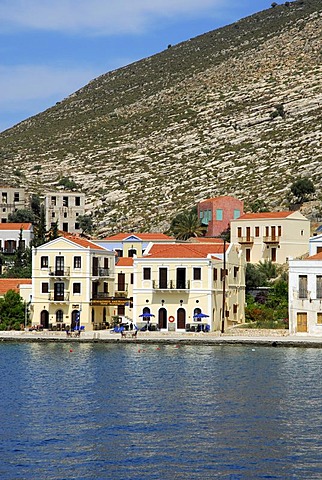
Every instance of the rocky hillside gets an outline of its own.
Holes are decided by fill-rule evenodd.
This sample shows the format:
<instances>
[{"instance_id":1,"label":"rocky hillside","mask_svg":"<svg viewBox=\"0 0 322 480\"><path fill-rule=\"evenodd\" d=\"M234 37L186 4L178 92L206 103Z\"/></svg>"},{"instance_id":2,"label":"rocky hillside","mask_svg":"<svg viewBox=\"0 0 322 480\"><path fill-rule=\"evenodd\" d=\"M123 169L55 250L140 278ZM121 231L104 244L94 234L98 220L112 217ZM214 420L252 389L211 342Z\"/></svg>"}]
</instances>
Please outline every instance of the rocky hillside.
<instances>
[{"instance_id":1,"label":"rocky hillside","mask_svg":"<svg viewBox=\"0 0 322 480\"><path fill-rule=\"evenodd\" d=\"M291 183L300 175L308 175L316 184L318 195L322 182L322 0L299 0L279 5L241 20L236 23L170 47L164 52L101 76L50 109L0 134L1 184L25 184L30 192L41 192L54 189L62 175L72 178L87 194L89 211L93 213L101 234L122 229L149 230L165 230L174 214L208 197L231 194L245 200L246 204L261 198L273 209L284 207Z\"/></svg>"}]
</instances>

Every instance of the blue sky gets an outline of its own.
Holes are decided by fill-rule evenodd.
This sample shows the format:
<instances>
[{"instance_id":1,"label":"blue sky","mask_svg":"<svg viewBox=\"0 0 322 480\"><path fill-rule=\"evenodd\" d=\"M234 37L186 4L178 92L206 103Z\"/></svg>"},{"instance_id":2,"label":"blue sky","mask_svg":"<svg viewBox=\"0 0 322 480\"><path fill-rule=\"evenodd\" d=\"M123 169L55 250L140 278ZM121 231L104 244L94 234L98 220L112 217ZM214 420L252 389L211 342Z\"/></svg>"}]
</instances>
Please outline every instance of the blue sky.
<instances>
[{"instance_id":1,"label":"blue sky","mask_svg":"<svg viewBox=\"0 0 322 480\"><path fill-rule=\"evenodd\" d=\"M45 110L86 84L92 79L102 74L164 50L169 44L173 45L206 32L231 23L241 18L270 7L272 0L0 0L0 132L35 114Z\"/></svg>"}]
</instances>

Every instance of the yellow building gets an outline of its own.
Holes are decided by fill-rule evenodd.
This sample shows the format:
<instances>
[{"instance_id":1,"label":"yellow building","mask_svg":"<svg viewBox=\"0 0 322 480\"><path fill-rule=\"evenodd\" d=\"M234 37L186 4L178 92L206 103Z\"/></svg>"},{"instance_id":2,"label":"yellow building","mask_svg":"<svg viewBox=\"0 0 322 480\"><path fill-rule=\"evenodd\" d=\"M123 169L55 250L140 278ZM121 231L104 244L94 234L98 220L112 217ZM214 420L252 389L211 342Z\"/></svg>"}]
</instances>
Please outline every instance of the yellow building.
<instances>
[{"instance_id":1,"label":"yellow building","mask_svg":"<svg viewBox=\"0 0 322 480\"><path fill-rule=\"evenodd\" d=\"M32 248L32 297L31 308L33 325L41 325L46 329L73 329L81 326L88 330L102 328L111 323L115 308L125 300L114 297L115 266L114 253L85 239L70 235L65 237L60 237L36 248Z\"/></svg>"},{"instance_id":2,"label":"yellow building","mask_svg":"<svg viewBox=\"0 0 322 480\"><path fill-rule=\"evenodd\" d=\"M116 258L115 273L115 296L118 298L123 298L127 299L126 304L121 304L114 309L114 314L121 317L125 317L130 320L133 320L133 284L134 280L133 267L133 258L127 257L123 257L119 258Z\"/></svg>"},{"instance_id":3,"label":"yellow building","mask_svg":"<svg viewBox=\"0 0 322 480\"><path fill-rule=\"evenodd\" d=\"M283 211L279 212L247 213L243 215L239 218L231 221L231 243L239 244L247 262L254 263L267 260L281 264L285 263L290 258L296 258L308 252L309 248L310 228L310 221L297 211Z\"/></svg>"},{"instance_id":4,"label":"yellow building","mask_svg":"<svg viewBox=\"0 0 322 480\"><path fill-rule=\"evenodd\" d=\"M230 326L244 321L245 283L245 265L243 259L233 244L225 244L221 241L215 241L211 243L194 243L150 244L142 257L133 259L134 284L133 289L133 318L139 329L146 325L152 330L158 328L167 331L197 331L208 329L212 331L223 330Z\"/></svg>"}]
</instances>

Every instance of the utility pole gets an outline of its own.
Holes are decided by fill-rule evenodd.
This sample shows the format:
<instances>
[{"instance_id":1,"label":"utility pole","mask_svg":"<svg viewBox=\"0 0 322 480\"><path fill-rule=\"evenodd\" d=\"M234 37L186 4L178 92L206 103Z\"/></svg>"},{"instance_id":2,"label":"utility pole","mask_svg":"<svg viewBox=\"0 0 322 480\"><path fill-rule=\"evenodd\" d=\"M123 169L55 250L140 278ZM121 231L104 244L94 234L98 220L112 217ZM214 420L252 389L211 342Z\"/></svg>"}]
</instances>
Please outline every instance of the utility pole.
<instances>
[{"instance_id":1,"label":"utility pole","mask_svg":"<svg viewBox=\"0 0 322 480\"><path fill-rule=\"evenodd\" d=\"M225 319L226 301L225 297L226 293L226 240L224 237L223 242L223 267L222 286L222 290L223 288L222 295L222 316L221 329L221 333L224 333L225 327Z\"/></svg>"}]
</instances>

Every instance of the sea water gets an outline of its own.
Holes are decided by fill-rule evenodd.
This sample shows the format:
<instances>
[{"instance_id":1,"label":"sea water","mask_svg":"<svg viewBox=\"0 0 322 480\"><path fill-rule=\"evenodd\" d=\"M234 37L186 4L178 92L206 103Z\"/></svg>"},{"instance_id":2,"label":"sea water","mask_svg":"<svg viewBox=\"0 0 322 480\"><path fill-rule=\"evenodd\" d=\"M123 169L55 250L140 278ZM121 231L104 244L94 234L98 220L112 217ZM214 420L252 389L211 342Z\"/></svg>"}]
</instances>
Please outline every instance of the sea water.
<instances>
[{"instance_id":1,"label":"sea water","mask_svg":"<svg viewBox=\"0 0 322 480\"><path fill-rule=\"evenodd\" d=\"M26 343L2 343L0 347L1 390L0 395L0 479L49 479L139 479L175 480L180 479L322 479L322 384L321 379L322 349L220 346L137 345Z\"/></svg>"}]
</instances>

